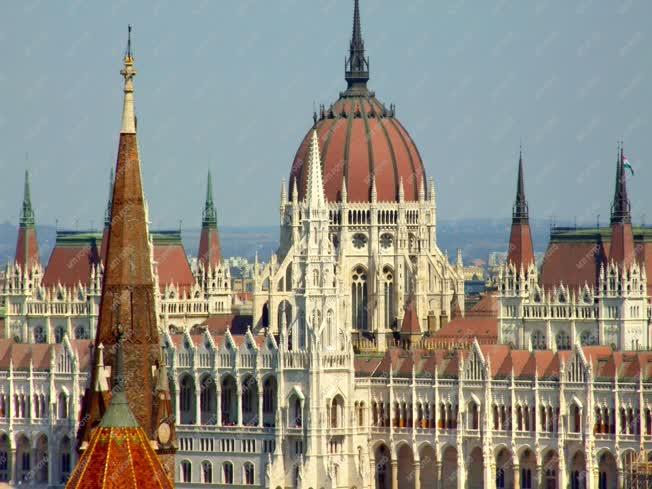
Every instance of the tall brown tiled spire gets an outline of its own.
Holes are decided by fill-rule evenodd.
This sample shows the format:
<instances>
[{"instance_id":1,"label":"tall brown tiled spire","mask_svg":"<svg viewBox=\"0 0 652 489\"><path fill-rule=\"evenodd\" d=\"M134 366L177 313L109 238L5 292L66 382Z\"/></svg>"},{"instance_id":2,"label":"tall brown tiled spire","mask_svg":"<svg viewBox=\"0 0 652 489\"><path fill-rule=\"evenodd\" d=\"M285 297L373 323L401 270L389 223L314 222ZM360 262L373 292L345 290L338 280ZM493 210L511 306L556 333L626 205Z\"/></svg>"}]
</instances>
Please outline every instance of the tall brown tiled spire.
<instances>
[{"instance_id":1,"label":"tall brown tiled spire","mask_svg":"<svg viewBox=\"0 0 652 489\"><path fill-rule=\"evenodd\" d=\"M150 439L155 440L158 429L156 415L155 371L160 362L160 345L155 308L151 251L142 183L134 110L133 79L136 73L130 39L121 72L124 78L124 104L113 190L103 284L95 346L96 353L100 344L104 346L104 368L114 367L118 348L122 353L123 365L124 391L136 419ZM80 442L88 441L92 429L97 425L104 414L94 392L88 391L82 417L87 419L80 431ZM116 369L112 368L112 386L116 383ZM96 380L92 377L90 385L96 385ZM168 452L173 454L174 450L171 445Z\"/></svg>"},{"instance_id":2,"label":"tall brown tiled spire","mask_svg":"<svg viewBox=\"0 0 652 489\"><path fill-rule=\"evenodd\" d=\"M529 225L529 216L528 205L525 194L523 163L522 151L519 151L519 159L516 196L512 216L512 225L511 229L508 253L508 263L512 263L517 269L523 268L526 269L535 262L531 232Z\"/></svg>"},{"instance_id":3,"label":"tall brown tiled spire","mask_svg":"<svg viewBox=\"0 0 652 489\"><path fill-rule=\"evenodd\" d=\"M39 250L35 225L35 215L32 207L30 185L29 173L26 169L25 173L23 201L20 214L19 227L15 255L15 262L24 270L29 271L36 265L40 264Z\"/></svg>"},{"instance_id":4,"label":"tall brown tiled spire","mask_svg":"<svg viewBox=\"0 0 652 489\"><path fill-rule=\"evenodd\" d=\"M614 198L611 208L611 221L612 235L609 260L615 263L623 266L628 267L634 262L635 256L631 219L631 213L630 202L628 198L623 146L621 144L619 148L618 155L615 188Z\"/></svg>"},{"instance_id":5,"label":"tall brown tiled spire","mask_svg":"<svg viewBox=\"0 0 652 489\"><path fill-rule=\"evenodd\" d=\"M209 169L207 179L206 197L204 209L202 215L202 226L198 254L198 261L206 268L215 267L219 265L221 260L221 251L220 240L217 225L217 215L213 199L212 180L210 171Z\"/></svg>"}]
</instances>

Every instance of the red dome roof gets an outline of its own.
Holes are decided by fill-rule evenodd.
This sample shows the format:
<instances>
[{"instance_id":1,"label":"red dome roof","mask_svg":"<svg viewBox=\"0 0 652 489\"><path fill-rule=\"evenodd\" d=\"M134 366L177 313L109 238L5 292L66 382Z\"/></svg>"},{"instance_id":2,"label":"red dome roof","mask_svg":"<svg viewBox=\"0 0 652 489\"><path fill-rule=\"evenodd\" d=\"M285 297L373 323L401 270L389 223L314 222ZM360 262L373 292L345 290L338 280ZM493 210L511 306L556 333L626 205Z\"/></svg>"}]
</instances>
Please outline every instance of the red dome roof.
<instances>
[{"instance_id":1,"label":"red dome roof","mask_svg":"<svg viewBox=\"0 0 652 489\"><path fill-rule=\"evenodd\" d=\"M323 176L326 198L330 201L340 201L343 177L346 181L348 201L370 201L372 175L375 175L378 201L398 201L399 181L403 181L405 200L418 200L419 183L425 178L424 166L419 153L412 139L401 123L394 116L394 109L388 110L375 97L372 92L349 94L345 91L336 103L327 109L323 109L315 125L319 138ZM299 199L303 199L305 194L308 168L308 156L311 128L304 138L295 156L290 175L290 185L294 185L295 177L299 190Z\"/></svg>"}]
</instances>

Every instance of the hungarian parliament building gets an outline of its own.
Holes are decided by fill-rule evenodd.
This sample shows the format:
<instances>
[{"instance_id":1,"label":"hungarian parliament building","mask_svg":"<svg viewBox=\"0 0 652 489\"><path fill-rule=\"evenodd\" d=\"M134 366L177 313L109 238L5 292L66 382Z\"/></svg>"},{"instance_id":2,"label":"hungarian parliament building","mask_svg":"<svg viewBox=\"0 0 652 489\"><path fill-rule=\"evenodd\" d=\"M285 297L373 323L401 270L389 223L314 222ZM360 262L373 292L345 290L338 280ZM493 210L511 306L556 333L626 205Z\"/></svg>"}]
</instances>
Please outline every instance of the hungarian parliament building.
<instances>
[{"instance_id":1,"label":"hungarian parliament building","mask_svg":"<svg viewBox=\"0 0 652 489\"><path fill-rule=\"evenodd\" d=\"M543 263L536 265L530 228L523 156L513 163L516 187L507 260L500 270L496 286L466 309L462 253L451 258L437 246L437 191L413 139L397 117L397 107L383 103L369 87L370 67L362 36L359 3L355 0L352 33L345 71L346 86L333 103L318 107L280 188L280 243L275 255L253 266L253 293L236 295L221 249L210 173L208 178L197 257L187 255L178 232L148 230L146 203L141 205L144 218L124 231L125 198L156 191L141 183L134 110L134 61L129 44L125 59L121 139L116 170L111 179L103 232L58 231L55 246L47 262L41 258L27 172L14 261L6 264L0 280L0 480L12 485L63 487L74 468L96 408L93 399L106 399L114 358L105 336L126 318L111 319L110 295L120 288L133 292L132 324L150 314L158 332L152 346L159 380L148 378L141 388L169 394L171 414L164 431L152 420L151 441L178 487L257 487L269 489L437 489L494 488L599 489L652 487L652 363L648 271L652 269L652 228L633 227L622 146L618 151L609 227L553 228ZM126 394L139 422L151 406L141 406L127 384ZM144 284L155 291L150 304L134 291ZM144 269L129 254L143 245ZM127 368L138 357L125 352Z\"/></svg>"}]
</instances>

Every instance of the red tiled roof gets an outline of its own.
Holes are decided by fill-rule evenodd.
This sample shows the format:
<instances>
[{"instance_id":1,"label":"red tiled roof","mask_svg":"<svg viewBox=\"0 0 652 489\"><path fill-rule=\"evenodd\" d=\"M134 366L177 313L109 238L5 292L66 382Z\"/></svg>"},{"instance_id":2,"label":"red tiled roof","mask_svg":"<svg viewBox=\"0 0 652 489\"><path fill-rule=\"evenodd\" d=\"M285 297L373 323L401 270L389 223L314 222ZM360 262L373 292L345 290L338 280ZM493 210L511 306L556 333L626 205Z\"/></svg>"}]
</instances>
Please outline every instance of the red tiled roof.
<instances>
[{"instance_id":1,"label":"red tiled roof","mask_svg":"<svg viewBox=\"0 0 652 489\"><path fill-rule=\"evenodd\" d=\"M418 199L419 183L425 180L425 170L416 146L400 122L391 114L384 112L383 104L374 97L346 97L339 99L315 125L319 138L326 198L330 201L337 201L341 199L342 181L345 176L349 201L370 201L372 175L375 175L378 201L396 201L398 197L399 181L403 180L405 200L414 201ZM307 167L309 143L312 131L312 127L298 148L291 170L290 185L297 179L300 200L304 198L307 179Z\"/></svg>"},{"instance_id":2,"label":"red tiled roof","mask_svg":"<svg viewBox=\"0 0 652 489\"><path fill-rule=\"evenodd\" d=\"M220 240L218 230L214 227L203 226L201 232L198 253L198 259L204 266L217 267L221 261L221 251Z\"/></svg>"},{"instance_id":3,"label":"red tiled roof","mask_svg":"<svg viewBox=\"0 0 652 489\"><path fill-rule=\"evenodd\" d=\"M27 263L29 269L36 264L40 264L40 260L38 244L35 227L27 227L19 226L15 255L15 262L24 270Z\"/></svg>"},{"instance_id":4,"label":"red tiled roof","mask_svg":"<svg viewBox=\"0 0 652 489\"><path fill-rule=\"evenodd\" d=\"M512 263L518 270L522 265L525 270L530 265L535 263L535 259L532 240L530 227L528 223L513 223L511 227L509 246L508 252L507 263Z\"/></svg>"},{"instance_id":5,"label":"red tiled roof","mask_svg":"<svg viewBox=\"0 0 652 489\"><path fill-rule=\"evenodd\" d=\"M157 268L159 280L159 285L162 287L167 284L172 284L179 285L181 289L186 289L192 286L194 282L194 278L183 246L180 242L175 244L161 244L154 246L154 260L157 264Z\"/></svg>"}]
</instances>

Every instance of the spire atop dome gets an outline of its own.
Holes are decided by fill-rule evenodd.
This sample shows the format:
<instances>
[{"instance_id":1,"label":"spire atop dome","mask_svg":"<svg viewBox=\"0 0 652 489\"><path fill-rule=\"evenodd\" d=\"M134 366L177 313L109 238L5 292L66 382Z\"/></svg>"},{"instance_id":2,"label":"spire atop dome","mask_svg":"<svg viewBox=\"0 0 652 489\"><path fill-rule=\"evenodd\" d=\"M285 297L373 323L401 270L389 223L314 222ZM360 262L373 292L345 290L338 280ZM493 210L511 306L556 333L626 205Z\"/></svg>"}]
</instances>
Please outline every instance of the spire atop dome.
<instances>
[{"instance_id":1,"label":"spire atop dome","mask_svg":"<svg viewBox=\"0 0 652 489\"><path fill-rule=\"evenodd\" d=\"M524 183L524 177L522 153L522 147L519 151L519 162L518 166L517 189L515 201L513 208L513 223L525 223L529 221L528 205L525 194Z\"/></svg>"},{"instance_id":2,"label":"spire atop dome","mask_svg":"<svg viewBox=\"0 0 652 489\"><path fill-rule=\"evenodd\" d=\"M354 0L354 11L352 37L350 43L349 55L346 61L346 67L345 76L348 86L347 92L366 92L367 88L366 84L369 79L369 60L365 55L364 42L362 38L359 3L359 0Z\"/></svg>"},{"instance_id":3,"label":"spire atop dome","mask_svg":"<svg viewBox=\"0 0 652 489\"><path fill-rule=\"evenodd\" d=\"M127 46L124 57L124 66L120 73L124 79L124 102L123 109L121 133L126 134L136 134L136 124L134 106L134 98L133 94L134 90L133 83L133 79L137 73L134 67L134 61L131 44L131 24L128 27L128 39Z\"/></svg>"},{"instance_id":4,"label":"spire atop dome","mask_svg":"<svg viewBox=\"0 0 652 489\"><path fill-rule=\"evenodd\" d=\"M631 211L630 202L628 198L626 176L624 162L625 159L622 141L619 146L616 177L614 198L611 208L611 224L620 223L631 223Z\"/></svg>"}]
</instances>

